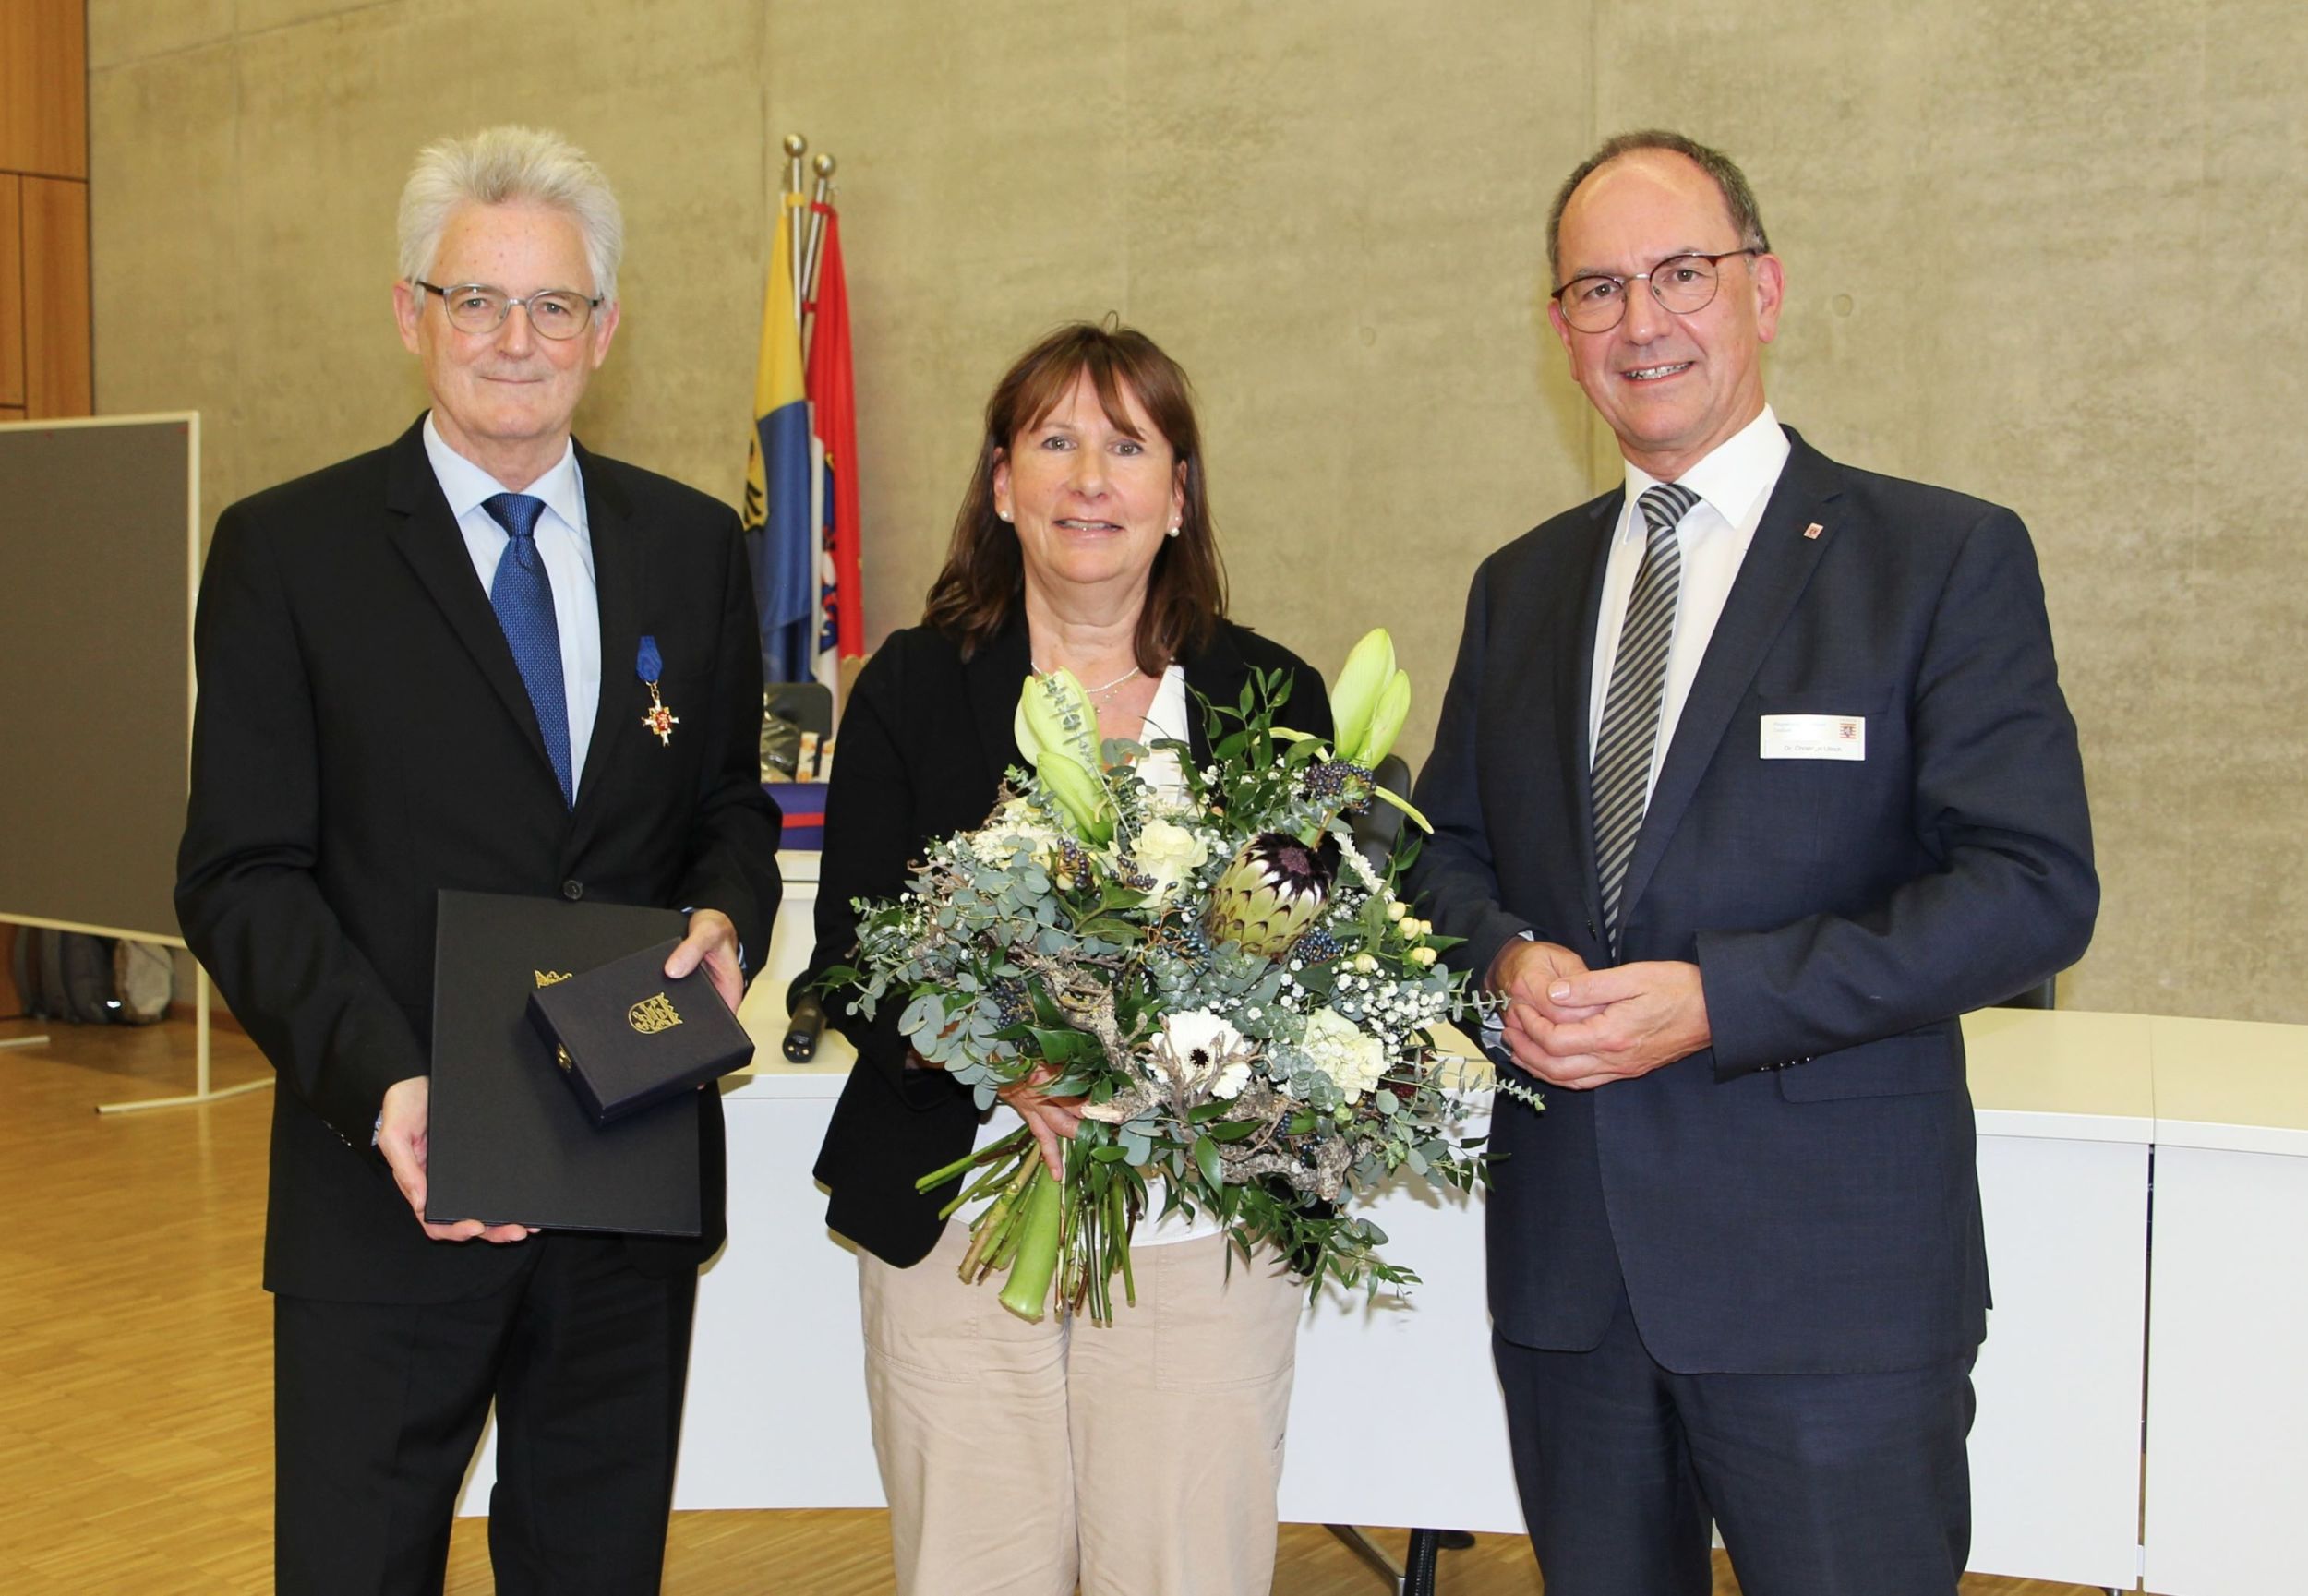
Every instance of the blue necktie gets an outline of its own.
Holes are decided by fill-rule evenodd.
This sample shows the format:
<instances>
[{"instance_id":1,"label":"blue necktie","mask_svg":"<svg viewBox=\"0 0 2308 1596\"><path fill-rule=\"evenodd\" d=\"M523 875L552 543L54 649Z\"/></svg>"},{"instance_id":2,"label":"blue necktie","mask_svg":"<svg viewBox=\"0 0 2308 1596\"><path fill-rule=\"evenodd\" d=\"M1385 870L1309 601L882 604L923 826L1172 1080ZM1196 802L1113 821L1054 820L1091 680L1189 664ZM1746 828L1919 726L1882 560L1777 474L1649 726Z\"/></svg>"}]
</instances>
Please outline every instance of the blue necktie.
<instances>
[{"instance_id":1,"label":"blue necktie","mask_svg":"<svg viewBox=\"0 0 2308 1596\"><path fill-rule=\"evenodd\" d=\"M484 507L510 535L494 574L489 596L525 687L566 803L573 807L573 777L565 686L550 579L535 542L535 527L546 505L540 498L522 494L499 494L485 501Z\"/></svg>"}]
</instances>

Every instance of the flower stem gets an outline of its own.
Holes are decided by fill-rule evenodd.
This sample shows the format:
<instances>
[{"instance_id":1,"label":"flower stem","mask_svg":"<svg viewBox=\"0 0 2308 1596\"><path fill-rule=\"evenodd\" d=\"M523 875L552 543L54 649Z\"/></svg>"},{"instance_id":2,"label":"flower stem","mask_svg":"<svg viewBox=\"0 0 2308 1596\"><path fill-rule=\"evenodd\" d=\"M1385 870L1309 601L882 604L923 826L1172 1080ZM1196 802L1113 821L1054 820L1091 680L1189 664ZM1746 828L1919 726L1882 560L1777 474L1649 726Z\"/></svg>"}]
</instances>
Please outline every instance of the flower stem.
<instances>
[{"instance_id":1,"label":"flower stem","mask_svg":"<svg viewBox=\"0 0 2308 1596\"><path fill-rule=\"evenodd\" d=\"M916 1182L917 1190L925 1194L942 1184L959 1176L974 1165L997 1163L1006 1154L1015 1153L1028 1133L1022 1124L1018 1130L986 1146L920 1178Z\"/></svg>"},{"instance_id":2,"label":"flower stem","mask_svg":"<svg viewBox=\"0 0 2308 1596\"><path fill-rule=\"evenodd\" d=\"M1136 1306L1135 1287L1130 1253L1130 1227L1128 1218L1127 1198L1122 1182L1117 1181L1110 1190L1112 1218L1109 1233L1115 1239L1127 1304Z\"/></svg>"},{"instance_id":3,"label":"flower stem","mask_svg":"<svg viewBox=\"0 0 2308 1596\"><path fill-rule=\"evenodd\" d=\"M1058 1258L1064 1214L1064 1182L1050 1176L1039 1159L1033 1161L1020 1202L1022 1209L1008 1280L998 1298L1004 1307L1026 1320L1038 1323L1043 1318Z\"/></svg>"},{"instance_id":4,"label":"flower stem","mask_svg":"<svg viewBox=\"0 0 2308 1596\"><path fill-rule=\"evenodd\" d=\"M1006 1168L996 1162L987 1172L959 1194L940 1210L939 1217L941 1220L948 1218L962 1207L997 1187L1016 1180L1016 1171L1014 1164ZM1012 1157L1016 1157L1016 1149L1012 1149Z\"/></svg>"},{"instance_id":5,"label":"flower stem","mask_svg":"<svg viewBox=\"0 0 2308 1596\"><path fill-rule=\"evenodd\" d=\"M1040 1167L1039 1155L1029 1154L1010 1177L1008 1185L974 1224L972 1240L958 1271L965 1283L977 1283L995 1266L1001 1246L1013 1228L1021 1191L1030 1179L1032 1170Z\"/></svg>"}]
</instances>

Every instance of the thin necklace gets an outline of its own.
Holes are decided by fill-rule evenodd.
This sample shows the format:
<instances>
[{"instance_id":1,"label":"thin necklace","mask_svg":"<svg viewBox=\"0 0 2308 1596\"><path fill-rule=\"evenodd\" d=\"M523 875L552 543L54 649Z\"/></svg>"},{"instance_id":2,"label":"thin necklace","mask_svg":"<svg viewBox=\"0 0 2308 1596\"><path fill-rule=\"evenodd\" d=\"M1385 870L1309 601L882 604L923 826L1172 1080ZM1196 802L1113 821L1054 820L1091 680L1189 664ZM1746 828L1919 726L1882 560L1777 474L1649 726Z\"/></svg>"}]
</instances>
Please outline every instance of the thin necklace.
<instances>
[{"instance_id":1,"label":"thin necklace","mask_svg":"<svg viewBox=\"0 0 2308 1596\"><path fill-rule=\"evenodd\" d=\"M1138 667L1135 665L1102 688L1083 688L1083 692L1088 692L1092 699L1097 699L1101 692L1114 692L1120 686L1139 674ZM1048 671L1038 665L1034 668L1034 676L1048 676Z\"/></svg>"}]
</instances>

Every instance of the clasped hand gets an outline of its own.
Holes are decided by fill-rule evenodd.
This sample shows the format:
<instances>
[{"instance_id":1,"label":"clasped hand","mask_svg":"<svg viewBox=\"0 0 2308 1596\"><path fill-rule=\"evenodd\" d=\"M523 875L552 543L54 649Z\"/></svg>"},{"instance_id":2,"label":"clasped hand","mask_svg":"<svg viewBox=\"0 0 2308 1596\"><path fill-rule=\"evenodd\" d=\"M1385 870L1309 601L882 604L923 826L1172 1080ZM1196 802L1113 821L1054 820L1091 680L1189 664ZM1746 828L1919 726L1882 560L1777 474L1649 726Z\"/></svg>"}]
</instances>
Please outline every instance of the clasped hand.
<instances>
[{"instance_id":1,"label":"clasped hand","mask_svg":"<svg viewBox=\"0 0 2308 1596\"><path fill-rule=\"evenodd\" d=\"M1700 969L1693 964L1658 960L1591 970L1576 952L1558 944L1521 940L1508 943L1495 961L1485 985L1509 1000L1502 1020L1503 1039L1517 1065L1542 1081L1570 1090L1585 1090L1614 1081L1637 1077L1706 1048L1712 1039Z\"/></svg>"}]
</instances>

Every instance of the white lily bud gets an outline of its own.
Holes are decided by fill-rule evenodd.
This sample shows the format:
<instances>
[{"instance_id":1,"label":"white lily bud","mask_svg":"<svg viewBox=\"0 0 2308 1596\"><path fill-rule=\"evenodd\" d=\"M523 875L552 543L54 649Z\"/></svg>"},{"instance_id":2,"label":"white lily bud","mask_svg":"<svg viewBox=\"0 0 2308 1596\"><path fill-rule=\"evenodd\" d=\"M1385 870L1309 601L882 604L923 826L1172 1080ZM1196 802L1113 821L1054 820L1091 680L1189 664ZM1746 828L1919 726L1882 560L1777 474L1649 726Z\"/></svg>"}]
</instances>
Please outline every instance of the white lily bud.
<instances>
[{"instance_id":1,"label":"white lily bud","mask_svg":"<svg viewBox=\"0 0 2308 1596\"><path fill-rule=\"evenodd\" d=\"M1362 747L1383 692L1396 674L1394 649L1389 633L1382 628L1366 632L1351 652L1330 696L1335 732L1334 744L1341 758L1359 763L1356 753Z\"/></svg>"}]
</instances>

